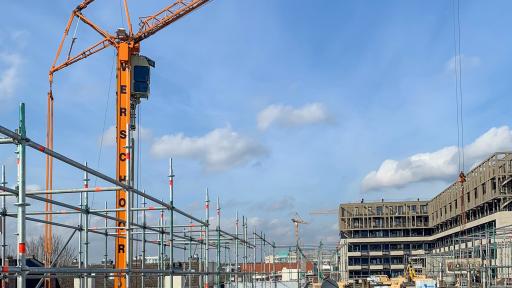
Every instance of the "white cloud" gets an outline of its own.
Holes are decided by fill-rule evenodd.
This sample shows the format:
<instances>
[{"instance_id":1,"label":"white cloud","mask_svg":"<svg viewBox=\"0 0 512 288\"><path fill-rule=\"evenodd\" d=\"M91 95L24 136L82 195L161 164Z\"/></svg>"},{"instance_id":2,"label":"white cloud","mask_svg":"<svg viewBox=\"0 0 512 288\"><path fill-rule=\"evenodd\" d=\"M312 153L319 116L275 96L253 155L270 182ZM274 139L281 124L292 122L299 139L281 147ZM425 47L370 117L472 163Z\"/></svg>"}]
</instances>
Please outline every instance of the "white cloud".
<instances>
[{"instance_id":1,"label":"white cloud","mask_svg":"<svg viewBox=\"0 0 512 288\"><path fill-rule=\"evenodd\" d=\"M159 157L184 157L198 160L206 170L223 170L231 168L235 166L246 164L252 160L267 153L266 149L254 140L241 135L227 127L216 129L200 137L188 137L181 133L169 135L165 135L155 140L151 150L153 154Z\"/></svg>"},{"instance_id":2,"label":"white cloud","mask_svg":"<svg viewBox=\"0 0 512 288\"><path fill-rule=\"evenodd\" d=\"M503 126L498 128L494 127L489 130L485 133L479 137L472 143L466 146L465 150L465 154L467 158L476 160L480 160L484 157L488 156L488 154L495 152L499 152L508 151L512 150L512 133L511 129L507 126Z\"/></svg>"},{"instance_id":3,"label":"white cloud","mask_svg":"<svg viewBox=\"0 0 512 288\"><path fill-rule=\"evenodd\" d=\"M101 144L102 140L104 146L115 146L116 144L116 127L113 125L106 129L102 136L98 139L98 143ZM140 139L143 140L149 140L152 138L152 134L151 130L143 127L140 127ZM134 136L136 137L136 133Z\"/></svg>"},{"instance_id":4,"label":"white cloud","mask_svg":"<svg viewBox=\"0 0 512 288\"><path fill-rule=\"evenodd\" d=\"M20 54L14 53L1 52L0 55L0 99L5 99L13 95L15 91L16 87L19 82L19 74L22 62L22 58Z\"/></svg>"},{"instance_id":5,"label":"white cloud","mask_svg":"<svg viewBox=\"0 0 512 288\"><path fill-rule=\"evenodd\" d=\"M402 160L396 160L390 159L383 161L378 169L367 174L362 181L362 190L365 191L377 190L385 188L397 188L405 186L412 183L434 180L438 180L455 179L458 172L458 155L456 146L448 146L433 152L416 154ZM512 130L507 126L503 126L498 128L494 127L489 130L480 136L473 142L464 148L466 164L471 166L487 157L494 152L512 151Z\"/></svg>"},{"instance_id":6,"label":"white cloud","mask_svg":"<svg viewBox=\"0 0 512 288\"><path fill-rule=\"evenodd\" d=\"M459 60L463 70L465 69L477 67L480 65L480 58L475 56L469 56L461 55L459 56L454 56L450 59L449 59L445 65L446 69L447 72L451 72L452 74L457 69L458 71Z\"/></svg>"},{"instance_id":7,"label":"white cloud","mask_svg":"<svg viewBox=\"0 0 512 288\"><path fill-rule=\"evenodd\" d=\"M310 103L301 107L295 108L291 106L281 105L271 105L260 111L257 117L257 125L260 130L267 130L271 125L275 124L283 126L299 126L308 124L323 123L327 122L330 118L329 114L325 106L321 103Z\"/></svg>"}]
</instances>

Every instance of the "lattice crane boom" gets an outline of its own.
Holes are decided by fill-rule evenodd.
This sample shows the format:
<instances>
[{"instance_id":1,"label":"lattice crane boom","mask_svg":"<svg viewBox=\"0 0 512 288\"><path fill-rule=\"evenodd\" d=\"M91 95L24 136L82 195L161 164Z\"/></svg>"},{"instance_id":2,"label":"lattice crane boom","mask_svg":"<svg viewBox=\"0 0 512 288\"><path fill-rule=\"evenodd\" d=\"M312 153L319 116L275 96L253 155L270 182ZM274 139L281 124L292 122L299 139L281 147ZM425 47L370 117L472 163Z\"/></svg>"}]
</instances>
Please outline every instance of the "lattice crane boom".
<instances>
[{"instance_id":1,"label":"lattice crane boom","mask_svg":"<svg viewBox=\"0 0 512 288\"><path fill-rule=\"evenodd\" d=\"M338 213L338 209L322 209L318 210L313 210L308 213L311 215L327 215L336 214Z\"/></svg>"},{"instance_id":2,"label":"lattice crane boom","mask_svg":"<svg viewBox=\"0 0 512 288\"><path fill-rule=\"evenodd\" d=\"M139 42L149 37L170 24L178 20L184 16L195 10L210 1L208 0L180 0L173 3L164 8L153 15L141 18L139 25L139 30L135 36L134 35L135 42Z\"/></svg>"}]
</instances>

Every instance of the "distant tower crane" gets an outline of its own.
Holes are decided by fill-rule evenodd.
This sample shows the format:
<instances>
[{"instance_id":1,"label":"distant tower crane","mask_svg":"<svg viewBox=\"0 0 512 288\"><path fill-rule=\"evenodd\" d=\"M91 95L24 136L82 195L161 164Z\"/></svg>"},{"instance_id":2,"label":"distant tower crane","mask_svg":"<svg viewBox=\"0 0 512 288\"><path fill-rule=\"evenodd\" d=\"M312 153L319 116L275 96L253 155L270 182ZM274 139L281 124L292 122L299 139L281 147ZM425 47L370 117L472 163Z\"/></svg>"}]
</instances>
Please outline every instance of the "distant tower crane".
<instances>
[{"instance_id":1,"label":"distant tower crane","mask_svg":"<svg viewBox=\"0 0 512 288\"><path fill-rule=\"evenodd\" d=\"M338 214L338 209L334 208L336 209L327 209L313 210L308 213L311 215L331 215Z\"/></svg>"},{"instance_id":2,"label":"distant tower crane","mask_svg":"<svg viewBox=\"0 0 512 288\"><path fill-rule=\"evenodd\" d=\"M295 237L296 243L298 246L299 242L299 225L308 224L310 224L301 218L297 212L296 212L295 216L291 220L294 225Z\"/></svg>"},{"instance_id":3,"label":"distant tower crane","mask_svg":"<svg viewBox=\"0 0 512 288\"><path fill-rule=\"evenodd\" d=\"M176 0L171 4L150 16L140 18L139 30L134 32L131 23L127 0L123 0L123 7L127 22L128 29L121 28L113 35L92 22L83 12L94 0L84 0L72 11L66 26L53 63L49 72L49 80L50 88L48 93L47 114L47 147L53 150L53 115L54 99L52 86L55 73L104 49L111 46L117 50L117 62L116 137L116 175L117 179L129 185L133 185L132 173L134 165L134 140L131 136L135 128L135 114L136 108L140 101L149 97L150 67L154 67L154 62L148 58L140 55L140 43L147 38L208 2L210 0ZM66 60L59 64L59 59L70 28L76 18L76 22L82 22L98 33L103 39L75 55L71 55L73 45L76 40L73 36ZM126 269L131 259L129 253L130 249L125 237L126 229L118 228L115 246L115 269ZM116 217L120 220L117 226L123 227L127 218L126 207L126 190L117 190L116 195L116 208L121 210L116 211ZM45 229L45 264L48 268L52 259L52 225L46 224ZM53 185L52 180L53 173L52 157L46 156L46 190L51 190ZM127 284L127 273L118 273L114 281L114 288L124 288ZM47 203L45 208L47 212L52 210L51 204ZM52 221L51 214L47 213L47 223ZM45 281L45 287L51 287L51 282ZM47 193L46 198L51 200L51 194Z\"/></svg>"}]
</instances>

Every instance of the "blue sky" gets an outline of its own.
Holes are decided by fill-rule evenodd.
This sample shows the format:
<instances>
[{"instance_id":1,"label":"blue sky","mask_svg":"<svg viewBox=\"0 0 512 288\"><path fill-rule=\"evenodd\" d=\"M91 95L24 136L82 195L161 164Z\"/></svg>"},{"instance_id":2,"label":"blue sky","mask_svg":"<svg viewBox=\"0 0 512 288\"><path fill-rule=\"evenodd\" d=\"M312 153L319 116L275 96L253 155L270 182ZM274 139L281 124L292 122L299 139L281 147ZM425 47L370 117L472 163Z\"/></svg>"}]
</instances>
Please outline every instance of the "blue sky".
<instances>
[{"instance_id":1,"label":"blue sky","mask_svg":"<svg viewBox=\"0 0 512 288\"><path fill-rule=\"evenodd\" d=\"M453 1L324 1L321 6L304 1L228 1L214 1L145 41L141 53L157 61L152 76L152 96L141 105L142 136L140 187L157 197L167 199L168 156L174 157L176 175L176 205L201 217L205 188L209 187L213 197L220 196L226 222L231 223L236 209L250 218L250 222L281 243L291 243L293 235L290 217L297 212L311 224L302 227L304 241L317 244L320 239L333 243L337 238L336 215L310 216L309 210L335 208L341 202L364 199L426 199L440 192L457 174L452 146L457 144L455 77L450 64L454 56ZM512 138L509 126L511 54L509 1L463 1L460 8L461 25L462 81L464 106L465 142L469 144L468 167L494 150L511 150ZM0 124L12 128L16 125L17 103L27 102L28 135L44 144L47 83L47 74L69 14L77 2L8 1L1 4L4 15L0 21ZM114 172L113 145L105 138L99 163L100 136L114 124L114 87L109 88L114 52L111 48L57 73L55 80L55 148L65 154L107 173ZM117 1L98 1L83 12L111 33L124 24ZM81 186L81 174L57 164L55 187ZM29 168L30 184L44 186L43 158L32 153ZM130 0L133 18L150 13L165 5L166 1L156 1L145 6ZM83 24L78 27L77 49L92 43L98 37ZM0 156L8 166L11 182L15 180L12 151L3 147ZM113 198L96 195L94 200L97 207Z\"/></svg>"}]
</instances>

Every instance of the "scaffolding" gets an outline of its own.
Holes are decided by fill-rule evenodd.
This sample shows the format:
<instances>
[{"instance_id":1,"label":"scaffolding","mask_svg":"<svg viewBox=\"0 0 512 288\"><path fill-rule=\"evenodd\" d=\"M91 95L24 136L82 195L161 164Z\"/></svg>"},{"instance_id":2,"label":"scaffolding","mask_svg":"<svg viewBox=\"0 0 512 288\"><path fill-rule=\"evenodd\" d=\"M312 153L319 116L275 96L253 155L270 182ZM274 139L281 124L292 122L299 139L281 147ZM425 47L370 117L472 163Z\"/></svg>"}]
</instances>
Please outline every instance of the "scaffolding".
<instances>
[{"instance_id":1,"label":"scaffolding","mask_svg":"<svg viewBox=\"0 0 512 288\"><path fill-rule=\"evenodd\" d=\"M220 199L217 198L216 226L212 230L210 220L210 197L207 189L204 204L204 218L194 216L176 207L173 199L174 195L173 182L175 177L171 160L169 178L169 201L164 201L136 188L89 167L86 163L82 164L34 141L27 137L25 126L25 105L21 103L19 113L19 125L15 132L0 125L0 134L5 135L0 140L0 144L11 144L16 146L17 179L12 188L8 186L5 166L2 166L0 189L1 203L1 228L2 288L15 278L18 288L24 288L28 279L40 279L37 288L42 286L44 279L73 279L75 287L112 287L112 278L124 277L128 287L172 287L175 277L179 278L184 287L254 287L254 282L259 280L277 287L275 264L256 274L257 254L262 262L268 254L275 258L276 244L262 232L249 234L247 217L243 216L240 230L237 210L234 234L221 228L221 214ZM27 191L27 148L46 155L83 173L82 188ZM50 225L69 232L64 246L53 256L51 267L28 267L27 262L27 240L29 236L40 236L40 229L27 230L27 223ZM89 197L94 193L114 193L121 189L127 191L125 208L112 208L107 201L101 208L95 207ZM115 269L109 262L109 249L117 237L126 237L127 269ZM76 264L64 267L57 264L62 252L72 243L77 243L78 249ZM91 264L91 240L92 236L103 239L103 265ZM16 240L6 238L9 217L16 220ZM37 203L50 204L63 210L45 211L37 210ZM90 187L90 176L96 177L106 185L98 187ZM248 265L252 259L254 266L252 271L240 272L240 265ZM71 204L69 198L63 201L65 195L79 197L79 205ZM9 261L7 252L15 246L16 261ZM6 203L15 197L16 211L9 210ZM151 249L157 253L156 261L148 261L148 253ZM116 217L116 212L124 210L127 216L126 221ZM176 251L183 251L182 262L178 261ZM121 236L115 232L119 229L124 229L126 233ZM214 250L216 257L214 262L210 257ZM50 212L53 217L51 222L46 217ZM156 282L156 286L151 286L150 281ZM182 219L178 224L176 218Z\"/></svg>"},{"instance_id":2,"label":"scaffolding","mask_svg":"<svg viewBox=\"0 0 512 288\"><path fill-rule=\"evenodd\" d=\"M462 235L453 235L443 248L425 255L425 266L424 268L425 274L439 281L442 287L448 287L452 286L461 287L510 287L512 283L512 225L505 226L496 228L495 223L487 223L484 228L479 231L465 233Z\"/></svg>"}]
</instances>

